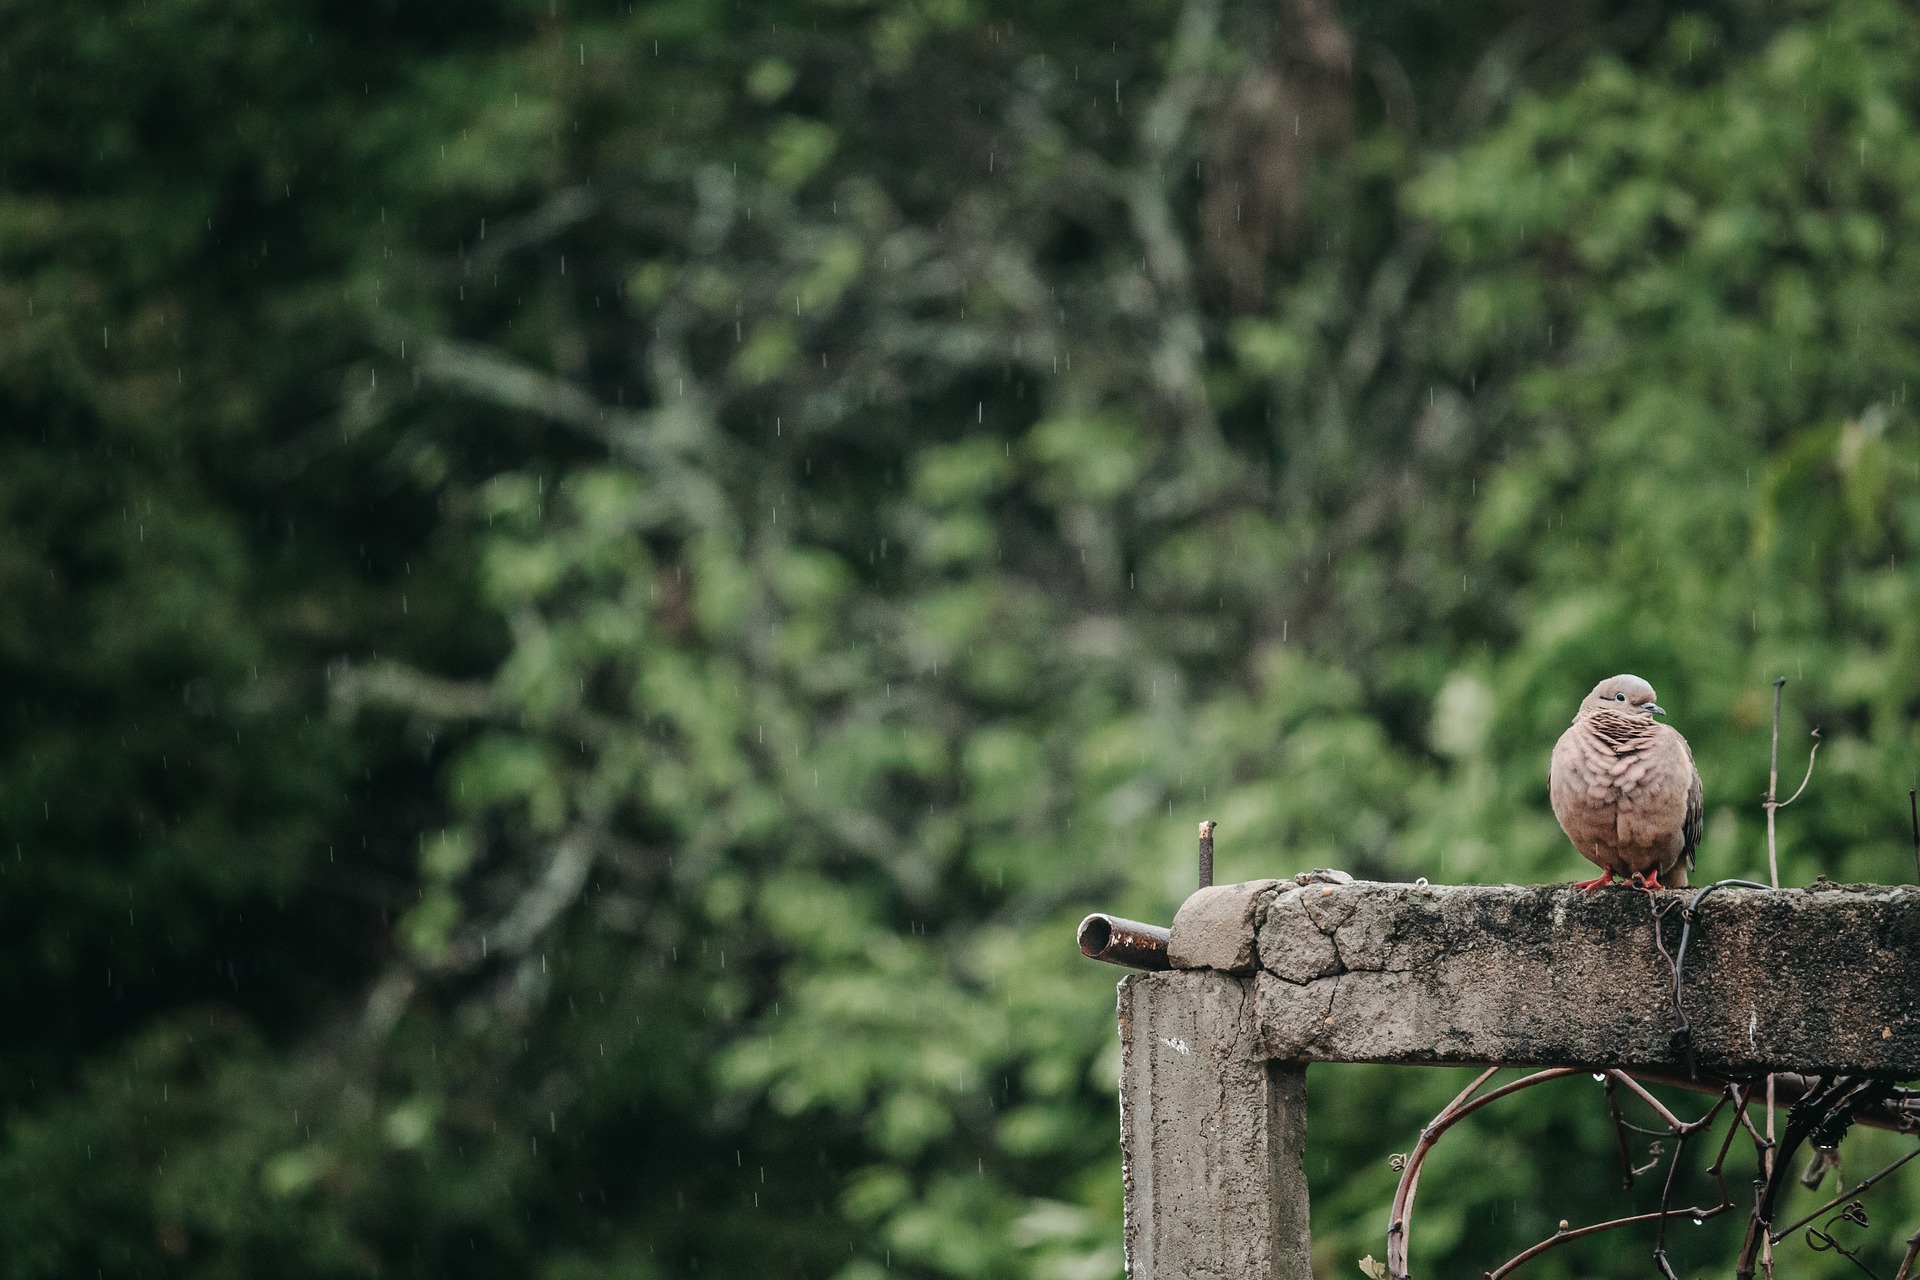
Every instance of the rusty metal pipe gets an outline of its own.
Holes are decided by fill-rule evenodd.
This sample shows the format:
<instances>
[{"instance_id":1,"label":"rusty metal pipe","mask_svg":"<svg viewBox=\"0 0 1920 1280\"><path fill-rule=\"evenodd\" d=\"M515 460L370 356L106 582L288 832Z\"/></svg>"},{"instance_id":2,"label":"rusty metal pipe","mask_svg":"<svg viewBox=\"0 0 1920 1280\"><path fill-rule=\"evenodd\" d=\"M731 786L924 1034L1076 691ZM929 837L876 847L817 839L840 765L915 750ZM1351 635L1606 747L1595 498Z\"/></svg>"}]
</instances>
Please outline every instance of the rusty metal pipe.
<instances>
[{"instance_id":1,"label":"rusty metal pipe","mask_svg":"<svg viewBox=\"0 0 1920 1280\"><path fill-rule=\"evenodd\" d=\"M1095 912L1084 918L1077 930L1078 943L1083 955L1096 960L1142 970L1167 970L1170 966L1169 955L1170 931L1166 928Z\"/></svg>"}]
</instances>

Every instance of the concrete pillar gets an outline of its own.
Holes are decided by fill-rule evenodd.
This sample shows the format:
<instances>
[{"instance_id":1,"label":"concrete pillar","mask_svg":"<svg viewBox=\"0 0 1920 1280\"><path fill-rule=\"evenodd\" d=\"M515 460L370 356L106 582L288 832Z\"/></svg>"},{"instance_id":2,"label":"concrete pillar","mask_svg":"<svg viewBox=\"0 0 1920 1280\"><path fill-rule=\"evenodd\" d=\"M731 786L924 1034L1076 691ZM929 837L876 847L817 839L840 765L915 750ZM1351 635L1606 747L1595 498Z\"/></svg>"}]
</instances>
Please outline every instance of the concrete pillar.
<instances>
[{"instance_id":1,"label":"concrete pillar","mask_svg":"<svg viewBox=\"0 0 1920 1280\"><path fill-rule=\"evenodd\" d=\"M1311 1280L1307 1188L1303 1163L1306 1136L1304 1067L1263 1061L1258 1054L1253 981L1207 970L1129 975L1119 986L1119 1022L1122 1041L1121 1118L1125 1187L1127 1272L1131 1280Z\"/></svg>"}]
</instances>

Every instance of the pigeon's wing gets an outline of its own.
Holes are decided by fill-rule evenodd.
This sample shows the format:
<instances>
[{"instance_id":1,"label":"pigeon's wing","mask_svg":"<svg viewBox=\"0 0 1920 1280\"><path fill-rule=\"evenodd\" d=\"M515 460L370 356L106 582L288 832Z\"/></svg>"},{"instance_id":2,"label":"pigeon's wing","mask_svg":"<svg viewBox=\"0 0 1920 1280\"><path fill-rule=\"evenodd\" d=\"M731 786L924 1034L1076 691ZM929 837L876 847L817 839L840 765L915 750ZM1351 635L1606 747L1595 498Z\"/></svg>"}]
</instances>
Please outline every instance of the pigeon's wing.
<instances>
[{"instance_id":1,"label":"pigeon's wing","mask_svg":"<svg viewBox=\"0 0 1920 1280\"><path fill-rule=\"evenodd\" d=\"M1689 747L1688 754L1688 764L1691 776L1687 792L1682 831L1682 858L1689 868L1694 866L1698 849L1703 835L1704 815L1703 784L1697 768L1693 763Z\"/></svg>"}]
</instances>

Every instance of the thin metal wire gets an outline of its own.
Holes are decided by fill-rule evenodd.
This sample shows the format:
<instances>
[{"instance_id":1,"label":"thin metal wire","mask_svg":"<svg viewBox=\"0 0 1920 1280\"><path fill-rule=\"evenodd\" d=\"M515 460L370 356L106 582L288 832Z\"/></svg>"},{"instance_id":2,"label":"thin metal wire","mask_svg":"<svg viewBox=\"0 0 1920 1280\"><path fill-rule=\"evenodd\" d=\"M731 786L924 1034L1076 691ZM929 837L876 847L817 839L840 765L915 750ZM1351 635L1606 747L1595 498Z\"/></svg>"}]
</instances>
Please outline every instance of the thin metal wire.
<instances>
[{"instance_id":1,"label":"thin metal wire","mask_svg":"<svg viewBox=\"0 0 1920 1280\"><path fill-rule=\"evenodd\" d=\"M1653 946L1659 950L1674 978L1674 1028L1670 1037L1675 1050L1685 1059L1689 1075L1693 1075L1693 1025L1686 1014L1686 995L1682 989L1686 980L1686 949L1693 941L1693 921L1699 912L1699 906L1714 889L1772 889L1772 885L1738 879L1726 879L1699 887L1680 912L1680 944L1668 955L1665 922L1673 907L1651 891L1646 898L1653 915Z\"/></svg>"}]
</instances>

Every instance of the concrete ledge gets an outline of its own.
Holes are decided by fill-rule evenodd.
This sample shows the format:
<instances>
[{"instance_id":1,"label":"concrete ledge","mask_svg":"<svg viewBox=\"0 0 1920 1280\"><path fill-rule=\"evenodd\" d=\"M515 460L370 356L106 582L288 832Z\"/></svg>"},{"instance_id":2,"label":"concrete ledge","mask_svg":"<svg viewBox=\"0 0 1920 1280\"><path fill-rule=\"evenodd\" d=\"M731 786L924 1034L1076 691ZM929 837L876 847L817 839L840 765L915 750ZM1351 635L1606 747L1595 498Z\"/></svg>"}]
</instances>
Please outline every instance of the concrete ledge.
<instances>
[{"instance_id":1,"label":"concrete ledge","mask_svg":"<svg viewBox=\"0 0 1920 1280\"><path fill-rule=\"evenodd\" d=\"M1580 1065L1747 1076L1773 1070L1869 1073L1902 1080L1920 1077L1920 888L1849 885L1785 891L1717 890L1702 903L1692 932L1682 988L1693 1058L1676 1045L1672 971L1657 947L1649 895L1620 886L1586 894L1560 886L1427 887L1377 883L1311 884L1258 882L1197 893L1175 920L1174 966L1253 975L1250 1037L1260 1055L1273 1060ZM1676 951L1687 890L1661 894L1665 948Z\"/></svg>"},{"instance_id":2,"label":"concrete ledge","mask_svg":"<svg viewBox=\"0 0 1920 1280\"><path fill-rule=\"evenodd\" d=\"M1206 969L1236 974L1252 974L1258 967L1254 944L1258 929L1281 881L1269 879L1202 888L1187 898L1177 912L1171 930L1168 955L1173 968Z\"/></svg>"}]
</instances>

